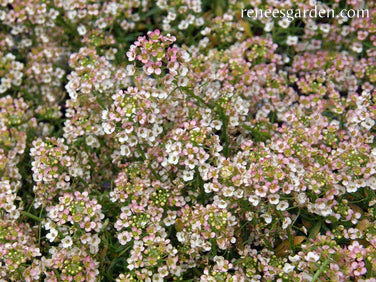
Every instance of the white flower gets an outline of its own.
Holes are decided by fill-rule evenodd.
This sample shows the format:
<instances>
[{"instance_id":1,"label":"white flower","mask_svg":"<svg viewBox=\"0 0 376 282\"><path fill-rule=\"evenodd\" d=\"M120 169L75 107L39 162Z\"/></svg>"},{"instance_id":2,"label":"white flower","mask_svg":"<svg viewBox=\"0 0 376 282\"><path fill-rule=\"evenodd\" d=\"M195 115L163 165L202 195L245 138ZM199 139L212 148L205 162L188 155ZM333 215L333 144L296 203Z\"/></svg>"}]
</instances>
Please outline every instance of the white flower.
<instances>
[{"instance_id":1,"label":"white flower","mask_svg":"<svg viewBox=\"0 0 376 282\"><path fill-rule=\"evenodd\" d=\"M127 65L126 70L128 76L133 76L135 72L135 68L134 65Z\"/></svg>"},{"instance_id":2,"label":"white flower","mask_svg":"<svg viewBox=\"0 0 376 282\"><path fill-rule=\"evenodd\" d=\"M362 43L358 42L354 42L351 46L351 50L357 53L361 53L363 50L363 48Z\"/></svg>"},{"instance_id":3,"label":"white flower","mask_svg":"<svg viewBox=\"0 0 376 282\"><path fill-rule=\"evenodd\" d=\"M287 28L288 28L291 22L288 18L283 18L282 20L278 21L278 23L281 27L286 29Z\"/></svg>"},{"instance_id":4,"label":"white flower","mask_svg":"<svg viewBox=\"0 0 376 282\"><path fill-rule=\"evenodd\" d=\"M234 116L231 116L229 120L229 125L233 127L235 127L239 125L239 122L238 117Z\"/></svg>"},{"instance_id":5,"label":"white flower","mask_svg":"<svg viewBox=\"0 0 376 282\"><path fill-rule=\"evenodd\" d=\"M266 224L270 224L272 221L272 216L269 214L262 214L261 217L264 218L264 219L266 223Z\"/></svg>"},{"instance_id":6,"label":"white flower","mask_svg":"<svg viewBox=\"0 0 376 282\"><path fill-rule=\"evenodd\" d=\"M318 4L317 3L316 0L309 0L309 4L310 6L314 6Z\"/></svg>"},{"instance_id":7,"label":"white flower","mask_svg":"<svg viewBox=\"0 0 376 282\"><path fill-rule=\"evenodd\" d=\"M53 242L57 236L58 234L57 230L53 228L51 228L49 233L46 236L47 239L51 242Z\"/></svg>"},{"instance_id":8,"label":"white flower","mask_svg":"<svg viewBox=\"0 0 376 282\"><path fill-rule=\"evenodd\" d=\"M283 270L285 273L289 273L296 267L288 263L285 263L284 268L283 266Z\"/></svg>"},{"instance_id":9,"label":"white flower","mask_svg":"<svg viewBox=\"0 0 376 282\"><path fill-rule=\"evenodd\" d=\"M88 233L84 233L86 234L82 235L80 239L83 244L87 244L91 239L90 234Z\"/></svg>"},{"instance_id":10,"label":"white flower","mask_svg":"<svg viewBox=\"0 0 376 282\"><path fill-rule=\"evenodd\" d=\"M298 42L298 37L296 36L288 36L287 39L286 44L290 46L296 45Z\"/></svg>"},{"instance_id":11,"label":"white flower","mask_svg":"<svg viewBox=\"0 0 376 282\"><path fill-rule=\"evenodd\" d=\"M87 31L84 25L79 25L77 28L77 32L80 33L78 34L82 36L86 34Z\"/></svg>"},{"instance_id":12,"label":"white flower","mask_svg":"<svg viewBox=\"0 0 376 282\"><path fill-rule=\"evenodd\" d=\"M200 238L201 237L197 234L192 234L190 241L191 248L193 248L200 247L203 242Z\"/></svg>"},{"instance_id":13,"label":"white flower","mask_svg":"<svg viewBox=\"0 0 376 282\"><path fill-rule=\"evenodd\" d=\"M296 200L297 200L298 204L303 205L307 200L307 195L306 197L305 193L299 193Z\"/></svg>"},{"instance_id":14,"label":"white flower","mask_svg":"<svg viewBox=\"0 0 376 282\"><path fill-rule=\"evenodd\" d=\"M121 145L120 148L120 155L125 156L130 156L131 152L128 146L124 145Z\"/></svg>"},{"instance_id":15,"label":"white flower","mask_svg":"<svg viewBox=\"0 0 376 282\"><path fill-rule=\"evenodd\" d=\"M14 219L18 219L20 215L20 214L19 210L15 209L11 211L10 212L9 214L10 218Z\"/></svg>"},{"instance_id":16,"label":"white flower","mask_svg":"<svg viewBox=\"0 0 376 282\"><path fill-rule=\"evenodd\" d=\"M108 111L107 110L103 110L102 113L102 119L104 119L104 120L108 119Z\"/></svg>"},{"instance_id":17,"label":"white flower","mask_svg":"<svg viewBox=\"0 0 376 282\"><path fill-rule=\"evenodd\" d=\"M265 24L264 29L265 30L263 31L268 32L272 31L274 24L274 22L273 21L269 21Z\"/></svg>"},{"instance_id":18,"label":"white flower","mask_svg":"<svg viewBox=\"0 0 376 282\"><path fill-rule=\"evenodd\" d=\"M350 27L348 25L344 25L343 27L342 25L342 29L340 34L343 36L347 36L350 32Z\"/></svg>"},{"instance_id":19,"label":"white flower","mask_svg":"<svg viewBox=\"0 0 376 282\"><path fill-rule=\"evenodd\" d=\"M208 35L209 33L210 35L211 29L209 27L205 27L203 30L202 29L200 33L204 36Z\"/></svg>"},{"instance_id":20,"label":"white flower","mask_svg":"<svg viewBox=\"0 0 376 282\"><path fill-rule=\"evenodd\" d=\"M287 201L281 201L277 206L277 208L276 206L277 210L283 211L287 209L289 205Z\"/></svg>"},{"instance_id":21,"label":"white flower","mask_svg":"<svg viewBox=\"0 0 376 282\"><path fill-rule=\"evenodd\" d=\"M254 216L254 213L250 211L249 211L245 213L246 218L248 221L252 221Z\"/></svg>"},{"instance_id":22,"label":"white flower","mask_svg":"<svg viewBox=\"0 0 376 282\"><path fill-rule=\"evenodd\" d=\"M177 164L179 160L179 156L173 153L171 154L169 154L168 163L175 165Z\"/></svg>"},{"instance_id":23,"label":"white flower","mask_svg":"<svg viewBox=\"0 0 376 282\"><path fill-rule=\"evenodd\" d=\"M158 270L159 275L163 278L164 277L168 275L169 273L167 269L167 266L161 266L163 267L159 267Z\"/></svg>"},{"instance_id":24,"label":"white flower","mask_svg":"<svg viewBox=\"0 0 376 282\"><path fill-rule=\"evenodd\" d=\"M178 232L177 231L176 236L179 242L185 242L186 240L183 232Z\"/></svg>"},{"instance_id":25,"label":"white flower","mask_svg":"<svg viewBox=\"0 0 376 282\"><path fill-rule=\"evenodd\" d=\"M48 217L52 219L58 218L57 217L58 211L56 207L52 208L48 211Z\"/></svg>"},{"instance_id":26,"label":"white flower","mask_svg":"<svg viewBox=\"0 0 376 282\"><path fill-rule=\"evenodd\" d=\"M175 218L171 217L166 217L163 221L166 226L170 226L175 223Z\"/></svg>"},{"instance_id":27,"label":"white flower","mask_svg":"<svg viewBox=\"0 0 376 282\"><path fill-rule=\"evenodd\" d=\"M369 130L375 125L375 121L372 119L368 117L361 123L361 126L368 130Z\"/></svg>"},{"instance_id":28,"label":"white flower","mask_svg":"<svg viewBox=\"0 0 376 282\"><path fill-rule=\"evenodd\" d=\"M311 19L312 20L309 20L306 24L306 28L310 30L314 30L313 31L317 30L318 26L317 26L316 22Z\"/></svg>"},{"instance_id":29,"label":"white flower","mask_svg":"<svg viewBox=\"0 0 376 282\"><path fill-rule=\"evenodd\" d=\"M133 135L129 137L128 144L129 146L133 147L138 144L138 140L136 136L134 135Z\"/></svg>"},{"instance_id":30,"label":"white flower","mask_svg":"<svg viewBox=\"0 0 376 282\"><path fill-rule=\"evenodd\" d=\"M347 186L346 184L346 189L348 193L352 193L356 192L358 187L357 186L355 182L350 182L350 184L349 182Z\"/></svg>"},{"instance_id":31,"label":"white flower","mask_svg":"<svg viewBox=\"0 0 376 282\"><path fill-rule=\"evenodd\" d=\"M160 274L155 274L157 273L153 274L152 278L153 279L148 281L159 282L163 282L163 277L160 276ZM147 282L148 282L147 278L146 281Z\"/></svg>"},{"instance_id":32,"label":"white flower","mask_svg":"<svg viewBox=\"0 0 376 282\"><path fill-rule=\"evenodd\" d=\"M235 189L234 196L239 199L243 197L244 191L240 189L237 189L236 191Z\"/></svg>"},{"instance_id":33,"label":"white flower","mask_svg":"<svg viewBox=\"0 0 376 282\"><path fill-rule=\"evenodd\" d=\"M91 135L88 135L86 138L86 144L89 146L94 148L95 147L99 147L99 145L100 145L98 140L95 136Z\"/></svg>"},{"instance_id":34,"label":"white flower","mask_svg":"<svg viewBox=\"0 0 376 282\"><path fill-rule=\"evenodd\" d=\"M324 33L328 33L330 30L330 25L328 24L323 24L319 26L320 30Z\"/></svg>"},{"instance_id":35,"label":"white flower","mask_svg":"<svg viewBox=\"0 0 376 282\"><path fill-rule=\"evenodd\" d=\"M178 26L178 29L183 30L187 29L189 25L189 24L188 22L183 20L183 21L180 22Z\"/></svg>"},{"instance_id":36,"label":"white flower","mask_svg":"<svg viewBox=\"0 0 376 282\"><path fill-rule=\"evenodd\" d=\"M126 245L131 239L132 238L130 232L126 231L123 232L119 234L118 233L118 238L121 245Z\"/></svg>"},{"instance_id":37,"label":"white flower","mask_svg":"<svg viewBox=\"0 0 376 282\"><path fill-rule=\"evenodd\" d=\"M220 130L222 126L222 122L219 120L213 120L211 123L210 127L211 125L211 127L217 129L215 130Z\"/></svg>"},{"instance_id":38,"label":"white flower","mask_svg":"<svg viewBox=\"0 0 376 282\"><path fill-rule=\"evenodd\" d=\"M143 139L145 139L148 135L148 129L143 127L140 127L138 130L138 137L139 137Z\"/></svg>"},{"instance_id":39,"label":"white flower","mask_svg":"<svg viewBox=\"0 0 376 282\"><path fill-rule=\"evenodd\" d=\"M230 187L232 186L228 187L225 187L223 190L223 195L226 197L232 197L234 194L234 187Z\"/></svg>"},{"instance_id":40,"label":"white flower","mask_svg":"<svg viewBox=\"0 0 376 282\"><path fill-rule=\"evenodd\" d=\"M292 221L289 217L285 217L282 224L282 228L285 229L292 223Z\"/></svg>"},{"instance_id":41,"label":"white flower","mask_svg":"<svg viewBox=\"0 0 376 282\"><path fill-rule=\"evenodd\" d=\"M180 76L186 76L188 72L188 68L184 66L181 66L179 70Z\"/></svg>"},{"instance_id":42,"label":"white flower","mask_svg":"<svg viewBox=\"0 0 376 282\"><path fill-rule=\"evenodd\" d=\"M96 234L92 236L91 239L91 245L96 246L98 246L100 244L101 240L98 236L98 234Z\"/></svg>"},{"instance_id":43,"label":"white flower","mask_svg":"<svg viewBox=\"0 0 376 282\"><path fill-rule=\"evenodd\" d=\"M192 170L189 171L185 170L183 171L183 175L182 177L185 182L187 182L193 179L194 175L194 171Z\"/></svg>"},{"instance_id":44,"label":"white flower","mask_svg":"<svg viewBox=\"0 0 376 282\"><path fill-rule=\"evenodd\" d=\"M117 136L120 143L123 143L127 141L128 139L128 134L124 131L119 133L118 132Z\"/></svg>"},{"instance_id":45,"label":"white flower","mask_svg":"<svg viewBox=\"0 0 376 282\"><path fill-rule=\"evenodd\" d=\"M128 258L129 262L127 263L129 263L127 267L128 267L129 270L133 270L134 269L134 265L133 265L131 260L129 259Z\"/></svg>"},{"instance_id":46,"label":"white flower","mask_svg":"<svg viewBox=\"0 0 376 282\"><path fill-rule=\"evenodd\" d=\"M103 129L106 134L111 134L115 131L115 127L113 123L109 122L104 122L102 125Z\"/></svg>"},{"instance_id":47,"label":"white flower","mask_svg":"<svg viewBox=\"0 0 376 282\"><path fill-rule=\"evenodd\" d=\"M301 259L299 255L294 255L296 256L290 256L288 257L291 262L296 262L300 260Z\"/></svg>"},{"instance_id":48,"label":"white flower","mask_svg":"<svg viewBox=\"0 0 376 282\"><path fill-rule=\"evenodd\" d=\"M367 184L372 190L376 190L376 177L373 176L371 177L367 180Z\"/></svg>"},{"instance_id":49,"label":"white flower","mask_svg":"<svg viewBox=\"0 0 376 282\"><path fill-rule=\"evenodd\" d=\"M186 159L184 162L184 163L189 169L193 170L197 164L197 160L195 159Z\"/></svg>"},{"instance_id":50,"label":"white flower","mask_svg":"<svg viewBox=\"0 0 376 282\"><path fill-rule=\"evenodd\" d=\"M182 58L184 62L189 62L191 59L190 55L187 51L183 50L180 52L181 60Z\"/></svg>"},{"instance_id":51,"label":"white flower","mask_svg":"<svg viewBox=\"0 0 376 282\"><path fill-rule=\"evenodd\" d=\"M210 251L211 249L211 243L207 241L204 241L203 246L202 244L202 248L205 250L203 251Z\"/></svg>"},{"instance_id":52,"label":"white flower","mask_svg":"<svg viewBox=\"0 0 376 282\"><path fill-rule=\"evenodd\" d=\"M51 230L49 229L53 228L52 223L53 222L49 220L45 223L44 228L47 230Z\"/></svg>"},{"instance_id":53,"label":"white flower","mask_svg":"<svg viewBox=\"0 0 376 282\"><path fill-rule=\"evenodd\" d=\"M259 204L260 200L260 199L259 197L255 195L251 195L248 200L249 200L249 201L253 206L257 206Z\"/></svg>"},{"instance_id":54,"label":"white flower","mask_svg":"<svg viewBox=\"0 0 376 282\"><path fill-rule=\"evenodd\" d=\"M64 248L68 248L73 245L72 238L69 236L66 237L61 241L63 249Z\"/></svg>"},{"instance_id":55,"label":"white flower","mask_svg":"<svg viewBox=\"0 0 376 282\"><path fill-rule=\"evenodd\" d=\"M5 11L1 10L0 11L0 21L4 21L6 17L6 15Z\"/></svg>"},{"instance_id":56,"label":"white flower","mask_svg":"<svg viewBox=\"0 0 376 282\"><path fill-rule=\"evenodd\" d=\"M314 212L325 217L330 215L332 213L332 209L326 203L322 202L319 202L314 204Z\"/></svg>"},{"instance_id":57,"label":"white flower","mask_svg":"<svg viewBox=\"0 0 376 282\"><path fill-rule=\"evenodd\" d=\"M308 252L306 256L305 257L306 261L313 262L317 262L320 258L321 257L317 254L313 252Z\"/></svg>"},{"instance_id":58,"label":"white flower","mask_svg":"<svg viewBox=\"0 0 376 282\"><path fill-rule=\"evenodd\" d=\"M225 200L221 199L217 199L216 198L215 203L219 208L223 209L227 207L227 204Z\"/></svg>"},{"instance_id":59,"label":"white flower","mask_svg":"<svg viewBox=\"0 0 376 282\"><path fill-rule=\"evenodd\" d=\"M276 205L280 202L279 201L280 196L277 194L272 194L274 195L270 195L269 194L268 199L270 203L271 204Z\"/></svg>"}]
</instances>

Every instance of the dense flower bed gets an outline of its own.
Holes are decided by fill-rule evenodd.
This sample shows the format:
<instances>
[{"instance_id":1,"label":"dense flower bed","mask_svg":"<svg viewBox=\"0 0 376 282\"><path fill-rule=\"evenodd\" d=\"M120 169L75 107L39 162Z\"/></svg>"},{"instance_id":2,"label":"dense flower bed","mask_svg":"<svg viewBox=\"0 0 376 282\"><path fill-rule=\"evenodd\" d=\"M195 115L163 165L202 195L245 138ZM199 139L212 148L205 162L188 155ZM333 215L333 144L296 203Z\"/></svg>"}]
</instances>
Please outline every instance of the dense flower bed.
<instances>
[{"instance_id":1,"label":"dense flower bed","mask_svg":"<svg viewBox=\"0 0 376 282\"><path fill-rule=\"evenodd\" d=\"M0 281L366 281L376 281L376 7L372 1L354 0L321 2L297 0L285 1L153 0L1 0L0 8ZM292 21L276 18L251 19L242 16L243 9L312 9L316 5L337 10L368 8L368 18L300 18Z\"/></svg>"}]
</instances>

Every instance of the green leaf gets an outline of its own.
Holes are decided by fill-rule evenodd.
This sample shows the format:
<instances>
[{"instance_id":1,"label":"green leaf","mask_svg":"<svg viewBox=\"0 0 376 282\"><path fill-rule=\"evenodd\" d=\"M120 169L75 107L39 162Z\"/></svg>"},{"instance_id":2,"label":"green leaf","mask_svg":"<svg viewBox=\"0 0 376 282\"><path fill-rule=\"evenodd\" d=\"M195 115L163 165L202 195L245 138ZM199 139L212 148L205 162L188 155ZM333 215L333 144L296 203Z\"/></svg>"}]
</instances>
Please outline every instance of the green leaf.
<instances>
[{"instance_id":1,"label":"green leaf","mask_svg":"<svg viewBox=\"0 0 376 282\"><path fill-rule=\"evenodd\" d=\"M308 238L311 239L317 238L316 237L319 232L321 228L321 221L318 221L312 228L310 231Z\"/></svg>"}]
</instances>

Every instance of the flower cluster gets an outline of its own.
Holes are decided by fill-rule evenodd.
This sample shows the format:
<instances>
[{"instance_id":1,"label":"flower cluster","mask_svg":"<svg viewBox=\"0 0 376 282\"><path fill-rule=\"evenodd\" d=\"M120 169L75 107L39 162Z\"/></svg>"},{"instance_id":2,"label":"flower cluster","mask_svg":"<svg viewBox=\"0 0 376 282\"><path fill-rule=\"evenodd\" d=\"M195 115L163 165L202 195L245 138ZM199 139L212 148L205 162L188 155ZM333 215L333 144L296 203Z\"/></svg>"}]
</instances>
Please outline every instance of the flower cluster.
<instances>
[{"instance_id":1,"label":"flower cluster","mask_svg":"<svg viewBox=\"0 0 376 282\"><path fill-rule=\"evenodd\" d=\"M165 36L161 34L159 30L149 31L146 36L140 36L135 43L131 45L129 51L126 53L129 61L131 62L135 60L142 63L145 74L149 75L153 74L157 75L161 75L162 71L163 70L167 69L171 76L176 76L179 72L183 77L188 70L181 62L188 62L189 58L188 53L176 47L170 47L177 39L173 36L169 35Z\"/></svg>"},{"instance_id":2,"label":"flower cluster","mask_svg":"<svg viewBox=\"0 0 376 282\"><path fill-rule=\"evenodd\" d=\"M27 267L27 263L34 260L36 261L36 258L41 256L40 249L37 247L35 235L35 231L27 224L16 225L14 221L8 220L1 220L0 225L0 252L1 256L0 277L4 279L20 280L21 279L28 278L29 281L35 279L35 280L40 278L40 269L32 266Z\"/></svg>"},{"instance_id":3,"label":"flower cluster","mask_svg":"<svg viewBox=\"0 0 376 282\"><path fill-rule=\"evenodd\" d=\"M0 53L0 70L1 80L0 89L0 93L4 93L8 90L12 88L12 84L14 86L20 86L22 82L23 73L23 69L24 65L22 63L15 60L15 56L11 53L5 54Z\"/></svg>"},{"instance_id":4,"label":"flower cluster","mask_svg":"<svg viewBox=\"0 0 376 282\"><path fill-rule=\"evenodd\" d=\"M31 129L36 127L36 120L29 108L29 106L22 98L18 99L14 99L9 95L0 98L0 169L0 207L2 211L5 210L7 217L18 218L22 209L22 200L17 194L21 187L23 178L20 172L21 172L18 166L22 161L27 144L27 136L26 132Z\"/></svg>"},{"instance_id":5,"label":"flower cluster","mask_svg":"<svg viewBox=\"0 0 376 282\"><path fill-rule=\"evenodd\" d=\"M163 17L162 22L163 29L166 31L171 31L177 29L183 31L187 30L191 27L201 27L205 22L202 16L202 6L203 4L201 0L183 0L175 3L174 1L168 0L159 0L155 3L160 9L168 13Z\"/></svg>"},{"instance_id":6,"label":"flower cluster","mask_svg":"<svg viewBox=\"0 0 376 282\"><path fill-rule=\"evenodd\" d=\"M69 223L75 227L83 229L86 232L94 231L99 232L102 226L101 220L105 217L101 211L101 205L98 204L96 199L92 200L88 200L88 192L81 193L77 191L72 194L65 194L59 198L59 204L48 208L48 218L60 225L64 225Z\"/></svg>"},{"instance_id":7,"label":"flower cluster","mask_svg":"<svg viewBox=\"0 0 376 282\"><path fill-rule=\"evenodd\" d=\"M98 274L98 263L92 257L99 252L99 245L101 241L98 235L103 226L103 221L104 215L101 210L101 205L97 203L97 199L89 200L87 191L81 193L77 191L73 193L64 193L59 199L59 204L47 207L47 217L43 222L44 228L48 231L46 238L50 242L59 242L59 248L52 247L49 251L51 256L45 260L41 262L44 266L47 280L55 281L57 271L60 273L58 277L64 281L95 281Z\"/></svg>"},{"instance_id":8,"label":"flower cluster","mask_svg":"<svg viewBox=\"0 0 376 282\"><path fill-rule=\"evenodd\" d=\"M96 281L97 277L99 273L98 268L98 262L96 261L82 249L76 248L75 247L67 249L58 249L53 246L50 250L50 258L48 258L43 261L45 270L44 271L46 275L46 281L55 281L59 279L63 281Z\"/></svg>"},{"instance_id":9,"label":"flower cluster","mask_svg":"<svg viewBox=\"0 0 376 282\"><path fill-rule=\"evenodd\" d=\"M38 207L61 193L61 191L68 190L70 186L70 176L68 173L68 168L73 165L73 160L68 154L67 156L68 147L64 144L62 139L50 138L43 141L40 139L35 140L29 154L34 157L34 161L32 162L33 178L36 184L32 187L36 197L35 198L34 206Z\"/></svg>"}]
</instances>

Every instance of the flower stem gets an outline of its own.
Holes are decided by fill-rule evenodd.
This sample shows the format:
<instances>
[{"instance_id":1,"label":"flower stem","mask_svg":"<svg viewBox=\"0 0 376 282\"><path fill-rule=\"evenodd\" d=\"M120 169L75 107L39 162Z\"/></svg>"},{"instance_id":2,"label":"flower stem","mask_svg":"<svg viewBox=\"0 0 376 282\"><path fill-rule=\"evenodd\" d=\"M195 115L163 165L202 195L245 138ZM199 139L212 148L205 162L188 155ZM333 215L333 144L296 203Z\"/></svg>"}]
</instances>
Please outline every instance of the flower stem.
<instances>
[{"instance_id":1,"label":"flower stem","mask_svg":"<svg viewBox=\"0 0 376 282\"><path fill-rule=\"evenodd\" d=\"M28 212L24 211L20 212L25 216L30 218L36 221L41 222L42 220L41 218L34 215Z\"/></svg>"},{"instance_id":2,"label":"flower stem","mask_svg":"<svg viewBox=\"0 0 376 282\"><path fill-rule=\"evenodd\" d=\"M329 263L330 258L331 257L327 258L321 266L316 272L311 281L311 282L315 282L319 277L324 270L325 268Z\"/></svg>"}]
</instances>

